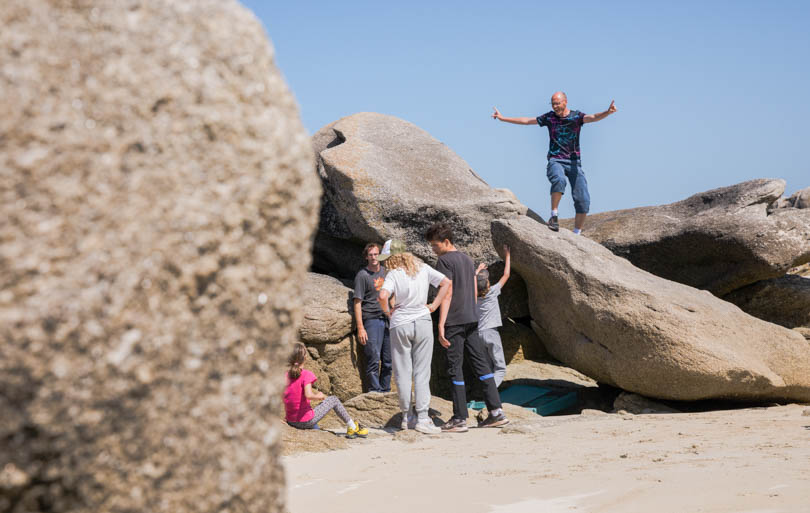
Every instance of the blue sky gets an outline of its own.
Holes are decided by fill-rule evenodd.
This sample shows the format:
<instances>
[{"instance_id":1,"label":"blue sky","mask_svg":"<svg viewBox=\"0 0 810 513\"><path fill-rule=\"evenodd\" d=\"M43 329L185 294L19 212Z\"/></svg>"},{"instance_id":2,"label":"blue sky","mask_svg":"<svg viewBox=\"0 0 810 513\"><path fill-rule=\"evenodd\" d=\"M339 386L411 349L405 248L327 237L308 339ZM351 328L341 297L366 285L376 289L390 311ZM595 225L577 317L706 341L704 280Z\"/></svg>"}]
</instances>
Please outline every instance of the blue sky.
<instances>
[{"instance_id":1,"label":"blue sky","mask_svg":"<svg viewBox=\"0 0 810 513\"><path fill-rule=\"evenodd\" d=\"M505 124L489 118L494 105L506 116L534 116L548 111L550 95L559 89L568 93L569 107L589 114L605 110L614 98L619 112L603 121L583 126L581 141L583 166L589 182L592 213L673 202L701 191L762 177L778 177L787 180L787 195L810 185L808 156L810 107L810 1L605 2L509 2L504 5L473 1L391 3L377 2L292 2L251 0L242 2L259 16L275 48L277 62L300 105L303 121L310 133L335 120L357 112L370 111L393 115L414 123L454 150L492 186L510 188L522 202L547 217L549 187L545 174L548 137L546 128ZM561 203L560 217L574 216L569 192Z\"/></svg>"}]
</instances>

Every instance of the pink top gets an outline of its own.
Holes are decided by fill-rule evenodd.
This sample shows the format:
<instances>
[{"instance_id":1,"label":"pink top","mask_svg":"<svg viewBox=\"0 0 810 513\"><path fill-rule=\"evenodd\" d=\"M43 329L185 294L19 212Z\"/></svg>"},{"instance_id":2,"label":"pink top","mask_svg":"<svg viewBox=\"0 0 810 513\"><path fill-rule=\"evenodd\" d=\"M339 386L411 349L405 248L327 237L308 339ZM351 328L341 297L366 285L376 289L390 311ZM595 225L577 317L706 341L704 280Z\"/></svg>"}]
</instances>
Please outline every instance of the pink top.
<instances>
[{"instance_id":1,"label":"pink top","mask_svg":"<svg viewBox=\"0 0 810 513\"><path fill-rule=\"evenodd\" d=\"M302 369L301 374L296 380L290 381L289 373L287 373L287 380L288 384L284 392L283 400L286 412L286 420L289 422L305 422L311 420L314 416L314 412L309 401L306 397L304 391L305 386L316 381L317 377L310 370Z\"/></svg>"}]
</instances>

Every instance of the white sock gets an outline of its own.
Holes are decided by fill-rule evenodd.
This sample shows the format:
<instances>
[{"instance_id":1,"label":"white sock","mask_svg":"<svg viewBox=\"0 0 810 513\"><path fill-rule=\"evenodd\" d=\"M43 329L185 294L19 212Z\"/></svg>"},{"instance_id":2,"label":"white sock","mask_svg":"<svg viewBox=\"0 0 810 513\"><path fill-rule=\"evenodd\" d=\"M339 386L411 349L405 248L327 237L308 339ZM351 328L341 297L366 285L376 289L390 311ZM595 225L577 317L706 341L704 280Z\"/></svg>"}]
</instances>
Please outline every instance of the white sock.
<instances>
[{"instance_id":1,"label":"white sock","mask_svg":"<svg viewBox=\"0 0 810 513\"><path fill-rule=\"evenodd\" d=\"M558 214L558 210L556 209L552 209L551 212L551 216L557 216Z\"/></svg>"},{"instance_id":2,"label":"white sock","mask_svg":"<svg viewBox=\"0 0 810 513\"><path fill-rule=\"evenodd\" d=\"M581 229L577 228L574 228L573 233L578 235L581 234Z\"/></svg>"},{"instance_id":3,"label":"white sock","mask_svg":"<svg viewBox=\"0 0 810 513\"><path fill-rule=\"evenodd\" d=\"M350 419L347 424L347 427L352 431L356 429L357 427L355 423L352 419Z\"/></svg>"},{"instance_id":4,"label":"white sock","mask_svg":"<svg viewBox=\"0 0 810 513\"><path fill-rule=\"evenodd\" d=\"M500 408L496 408L498 409L494 409L489 413L493 416L497 416L501 414L502 413L502 409Z\"/></svg>"}]
</instances>

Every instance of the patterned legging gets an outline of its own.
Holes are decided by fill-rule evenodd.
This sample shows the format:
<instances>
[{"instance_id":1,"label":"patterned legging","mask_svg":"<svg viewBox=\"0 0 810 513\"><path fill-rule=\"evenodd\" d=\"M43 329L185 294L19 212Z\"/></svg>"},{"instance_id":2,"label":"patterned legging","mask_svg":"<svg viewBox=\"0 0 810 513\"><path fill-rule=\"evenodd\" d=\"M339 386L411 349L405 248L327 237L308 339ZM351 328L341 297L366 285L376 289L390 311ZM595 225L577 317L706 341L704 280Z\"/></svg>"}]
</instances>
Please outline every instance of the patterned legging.
<instances>
[{"instance_id":1,"label":"patterned legging","mask_svg":"<svg viewBox=\"0 0 810 513\"><path fill-rule=\"evenodd\" d=\"M299 429L312 429L330 410L334 409L336 414L344 423L348 424L350 417L340 401L336 396L329 396L322 402L313 408L314 415L313 418L305 422L288 422L289 425Z\"/></svg>"}]
</instances>

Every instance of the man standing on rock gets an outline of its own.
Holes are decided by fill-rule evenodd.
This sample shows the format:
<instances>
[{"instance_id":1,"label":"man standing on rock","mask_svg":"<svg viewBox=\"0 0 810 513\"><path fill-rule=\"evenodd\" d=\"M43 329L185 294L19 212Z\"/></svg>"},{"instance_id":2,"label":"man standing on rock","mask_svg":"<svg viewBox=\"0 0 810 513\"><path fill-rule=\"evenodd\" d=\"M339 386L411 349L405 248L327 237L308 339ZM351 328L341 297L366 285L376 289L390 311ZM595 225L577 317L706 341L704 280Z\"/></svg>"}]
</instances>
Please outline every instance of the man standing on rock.
<instances>
[{"instance_id":1,"label":"man standing on rock","mask_svg":"<svg viewBox=\"0 0 810 513\"><path fill-rule=\"evenodd\" d=\"M475 265L469 256L457 250L453 243L454 236L452 230L448 225L440 223L430 227L424 236L438 258L436 270L444 274L451 282L449 295L441 302L438 326L439 343L447 349L448 371L452 381L453 417L440 428L445 432L466 432L468 416L463 368L465 354L469 356L474 372L483 384L485 403L490 414L478 427L501 427L509 422L503 411L492 368L484 341L480 337L477 330Z\"/></svg>"},{"instance_id":2,"label":"man standing on rock","mask_svg":"<svg viewBox=\"0 0 810 513\"><path fill-rule=\"evenodd\" d=\"M503 116L494 108L493 119L515 124L547 126L549 133L549 145L547 171L547 176L551 184L551 213L548 223L549 228L554 231L559 231L558 214L558 206L566 186L566 175L570 183L576 212L574 234L580 234L589 210L590 199L585 176L581 166L579 138L581 127L584 123L600 121L617 110L613 100L607 110L597 114L586 115L579 111L570 111L567 106L567 98L564 92L559 91L553 94L551 100L552 110L535 118L527 117L508 118Z\"/></svg>"},{"instance_id":3,"label":"man standing on rock","mask_svg":"<svg viewBox=\"0 0 810 513\"><path fill-rule=\"evenodd\" d=\"M380 249L379 245L375 243L369 243L364 248L363 255L367 265L357 273L354 283L354 314L357 327L357 335L359 343L364 346L364 352L366 360L366 373L369 392L389 392L392 369L391 350L388 320L382 310L378 299L379 291L383 284L386 276L386 270L378 260Z\"/></svg>"}]
</instances>

